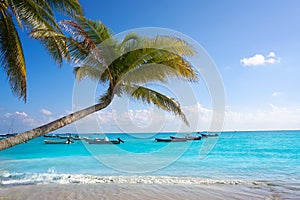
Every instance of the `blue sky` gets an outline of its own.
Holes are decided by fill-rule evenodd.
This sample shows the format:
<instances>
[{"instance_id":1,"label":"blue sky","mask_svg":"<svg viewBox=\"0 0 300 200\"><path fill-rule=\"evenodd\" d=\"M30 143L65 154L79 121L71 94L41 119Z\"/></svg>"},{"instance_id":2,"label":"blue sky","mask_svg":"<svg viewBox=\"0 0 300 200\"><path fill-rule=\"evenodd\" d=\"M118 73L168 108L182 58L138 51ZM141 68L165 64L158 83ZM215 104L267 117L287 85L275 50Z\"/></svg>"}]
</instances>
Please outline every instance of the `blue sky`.
<instances>
[{"instance_id":1,"label":"blue sky","mask_svg":"<svg viewBox=\"0 0 300 200\"><path fill-rule=\"evenodd\" d=\"M226 115L224 125L224 130L295 129L300 129L300 96L299 92L300 80L300 62L299 58L300 48L300 2L296 0L252 0L204 1L190 0L177 2L164 0L148 1L111 1L91 0L89 1L81 1L86 16L91 19L100 20L109 27L115 34L132 29L146 27L158 27L172 29L188 36L199 43L208 53L215 63L222 78L226 96ZM26 34L22 34L22 39L27 65L28 87L28 100L26 104L12 95L3 72L0 73L1 94L0 99L0 132L6 132L13 122L15 131L24 131L47 122L72 111L72 96L75 79L72 70L72 66L67 64L60 68L50 59L39 43L28 38ZM192 87L196 90L198 102L193 106L184 108L189 116L193 118L193 110L201 114L199 129L203 130L208 128L212 112L210 96L201 83ZM153 108L132 104L128 112L132 113L127 118L143 127L147 127L150 118L160 121L162 113L150 115ZM120 131L114 113L124 114L112 107L98 113L97 118L102 130L108 132ZM178 119L167 115L167 125L160 130L176 130ZM130 124L123 117L121 130L132 130L126 124ZM57 132L72 131L76 128L72 125Z\"/></svg>"}]
</instances>

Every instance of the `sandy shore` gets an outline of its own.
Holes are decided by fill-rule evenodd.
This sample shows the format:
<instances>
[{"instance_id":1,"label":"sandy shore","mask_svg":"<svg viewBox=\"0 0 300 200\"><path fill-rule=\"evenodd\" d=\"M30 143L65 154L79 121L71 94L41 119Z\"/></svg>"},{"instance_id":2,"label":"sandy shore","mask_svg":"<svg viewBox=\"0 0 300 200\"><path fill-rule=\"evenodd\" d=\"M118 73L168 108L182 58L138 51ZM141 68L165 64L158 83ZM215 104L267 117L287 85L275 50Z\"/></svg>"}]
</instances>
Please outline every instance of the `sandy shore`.
<instances>
[{"instance_id":1,"label":"sandy shore","mask_svg":"<svg viewBox=\"0 0 300 200\"><path fill-rule=\"evenodd\" d=\"M150 200L157 199L171 200L175 199L187 199L191 200L195 199L212 200L236 199L251 200L263 199L268 200L277 200L284 199L279 193L263 188L252 188L239 185L201 185L197 186L177 185L142 184L43 184L41 185L26 185L18 186L0 187L0 200L30 200L34 199L53 200L64 200L73 199L80 200L109 199L107 200L116 199L125 199L129 200L136 199ZM288 199L294 199L292 197Z\"/></svg>"}]
</instances>

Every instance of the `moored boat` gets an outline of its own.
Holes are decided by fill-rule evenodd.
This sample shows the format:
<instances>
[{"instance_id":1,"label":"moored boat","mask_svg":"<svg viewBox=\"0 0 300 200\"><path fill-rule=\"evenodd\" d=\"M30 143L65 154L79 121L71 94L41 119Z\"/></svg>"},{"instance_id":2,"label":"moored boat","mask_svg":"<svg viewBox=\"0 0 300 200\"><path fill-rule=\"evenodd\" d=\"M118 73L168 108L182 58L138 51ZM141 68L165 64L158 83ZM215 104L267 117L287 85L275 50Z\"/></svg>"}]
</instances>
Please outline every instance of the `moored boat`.
<instances>
[{"instance_id":1,"label":"moored boat","mask_svg":"<svg viewBox=\"0 0 300 200\"><path fill-rule=\"evenodd\" d=\"M73 140L84 140L85 138L77 136L72 137Z\"/></svg>"},{"instance_id":2,"label":"moored boat","mask_svg":"<svg viewBox=\"0 0 300 200\"><path fill-rule=\"evenodd\" d=\"M5 137L6 138L10 137L15 136L18 134L16 133L6 133L4 134L0 134L0 137Z\"/></svg>"},{"instance_id":3,"label":"moored boat","mask_svg":"<svg viewBox=\"0 0 300 200\"><path fill-rule=\"evenodd\" d=\"M61 139L65 139L72 138L72 135L70 134L68 135L60 135L59 138Z\"/></svg>"},{"instance_id":4,"label":"moored boat","mask_svg":"<svg viewBox=\"0 0 300 200\"><path fill-rule=\"evenodd\" d=\"M47 134L42 137L46 137L53 138L58 137L56 134L52 133L48 134Z\"/></svg>"},{"instance_id":5,"label":"moored boat","mask_svg":"<svg viewBox=\"0 0 300 200\"><path fill-rule=\"evenodd\" d=\"M117 144L124 143L124 141L119 138L116 139L118 140L114 140L108 141L110 140L105 140L103 139L104 140L93 139L85 140L90 144Z\"/></svg>"},{"instance_id":6,"label":"moored boat","mask_svg":"<svg viewBox=\"0 0 300 200\"><path fill-rule=\"evenodd\" d=\"M195 136L197 137L189 136L185 136L184 138L180 137L170 136L171 139L179 139L194 140L201 140L201 136Z\"/></svg>"},{"instance_id":7,"label":"moored boat","mask_svg":"<svg viewBox=\"0 0 300 200\"><path fill-rule=\"evenodd\" d=\"M92 141L90 142L97 141L105 141L105 138L90 138L84 137L81 139L87 142L89 142Z\"/></svg>"},{"instance_id":8,"label":"moored boat","mask_svg":"<svg viewBox=\"0 0 300 200\"><path fill-rule=\"evenodd\" d=\"M44 140L45 144L70 144L74 142L70 140L63 141L51 140Z\"/></svg>"},{"instance_id":9,"label":"moored boat","mask_svg":"<svg viewBox=\"0 0 300 200\"><path fill-rule=\"evenodd\" d=\"M217 137L220 135L216 133L214 134L202 134L200 135L204 138L211 137Z\"/></svg>"},{"instance_id":10,"label":"moored boat","mask_svg":"<svg viewBox=\"0 0 300 200\"><path fill-rule=\"evenodd\" d=\"M173 138L168 139L156 138L154 139L158 142L185 142L188 140L185 138L177 138L171 139Z\"/></svg>"}]
</instances>

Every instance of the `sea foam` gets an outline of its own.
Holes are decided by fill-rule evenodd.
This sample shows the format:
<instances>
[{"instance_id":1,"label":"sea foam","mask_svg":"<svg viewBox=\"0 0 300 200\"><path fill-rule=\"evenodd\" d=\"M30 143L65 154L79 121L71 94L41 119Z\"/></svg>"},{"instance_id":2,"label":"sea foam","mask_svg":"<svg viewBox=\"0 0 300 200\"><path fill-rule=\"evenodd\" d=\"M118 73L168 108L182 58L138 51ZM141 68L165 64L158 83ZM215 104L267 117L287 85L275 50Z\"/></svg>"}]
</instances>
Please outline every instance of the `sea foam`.
<instances>
[{"instance_id":1,"label":"sea foam","mask_svg":"<svg viewBox=\"0 0 300 200\"><path fill-rule=\"evenodd\" d=\"M239 185L243 184L256 186L261 185L265 185L268 183L260 181L244 180L222 179L201 178L189 177L158 176L98 176L79 174L68 174L46 173L9 173L5 172L0 174L0 185L16 185L39 184L50 184L48 183L65 184L75 183L82 184L109 184L113 183L118 184L158 184L181 185L213 185L217 184L234 185Z\"/></svg>"}]
</instances>

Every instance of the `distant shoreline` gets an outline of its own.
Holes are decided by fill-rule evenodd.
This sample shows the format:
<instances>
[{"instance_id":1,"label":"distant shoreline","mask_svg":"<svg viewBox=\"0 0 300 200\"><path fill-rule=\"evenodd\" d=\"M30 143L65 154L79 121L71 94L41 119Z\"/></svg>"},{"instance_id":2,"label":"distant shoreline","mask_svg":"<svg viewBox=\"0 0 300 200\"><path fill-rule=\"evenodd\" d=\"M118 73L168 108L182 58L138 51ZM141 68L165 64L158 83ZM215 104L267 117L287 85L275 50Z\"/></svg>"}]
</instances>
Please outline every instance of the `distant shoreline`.
<instances>
[{"instance_id":1,"label":"distant shoreline","mask_svg":"<svg viewBox=\"0 0 300 200\"><path fill-rule=\"evenodd\" d=\"M282 129L280 130L238 130L214 131L193 131L195 132L184 131L180 132L176 131L169 131L151 132L146 132L144 133L140 132L136 132L124 133L124 134L150 134L159 133L163 134L168 133L195 133L199 132L200 133L204 133L209 132L207 133L213 132L211 133L217 132L222 134L223 133L228 133L243 132L241 133L248 132L283 132L296 131L300 131L300 129L290 129L286 130ZM59 133L53 132L53 134L70 134L68 133L75 134L96 134L123 134L123 133L124 132L91 132L83 133L67 132L63 132Z\"/></svg>"}]
</instances>

